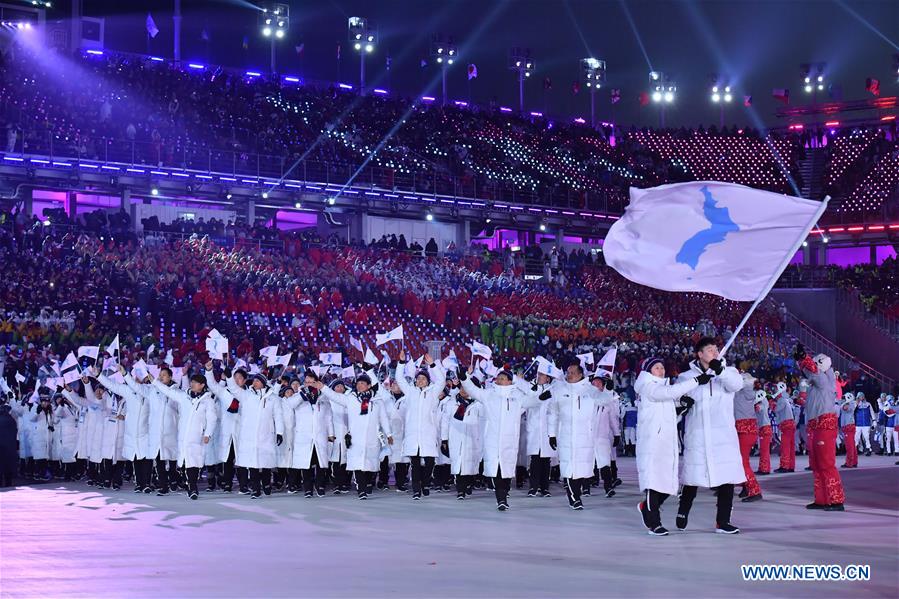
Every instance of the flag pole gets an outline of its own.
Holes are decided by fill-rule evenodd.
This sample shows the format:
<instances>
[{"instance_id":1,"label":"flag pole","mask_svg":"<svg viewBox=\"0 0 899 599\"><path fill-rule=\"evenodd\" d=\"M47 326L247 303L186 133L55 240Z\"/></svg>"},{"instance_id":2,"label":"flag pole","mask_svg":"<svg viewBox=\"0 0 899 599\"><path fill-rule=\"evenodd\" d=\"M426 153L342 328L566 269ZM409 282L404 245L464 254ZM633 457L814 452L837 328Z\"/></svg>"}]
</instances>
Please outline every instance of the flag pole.
<instances>
[{"instance_id":1,"label":"flag pole","mask_svg":"<svg viewBox=\"0 0 899 599\"><path fill-rule=\"evenodd\" d=\"M739 333L746 324L753 313L773 288L777 281L807 237L810 231L816 224L826 209L831 196L826 196L821 202L814 216L797 239L792 248L785 256L782 262L736 328L730 338L722 349L719 355L723 356L733 343Z\"/></svg>"}]
</instances>

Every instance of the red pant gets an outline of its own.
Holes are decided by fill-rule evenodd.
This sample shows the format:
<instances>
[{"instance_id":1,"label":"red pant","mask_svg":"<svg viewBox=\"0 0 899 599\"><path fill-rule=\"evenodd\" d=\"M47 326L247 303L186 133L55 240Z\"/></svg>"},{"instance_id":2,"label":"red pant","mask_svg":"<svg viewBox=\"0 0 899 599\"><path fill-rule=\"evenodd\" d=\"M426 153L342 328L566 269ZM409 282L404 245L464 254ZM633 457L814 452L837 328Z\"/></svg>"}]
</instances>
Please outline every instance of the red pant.
<instances>
[{"instance_id":1,"label":"red pant","mask_svg":"<svg viewBox=\"0 0 899 599\"><path fill-rule=\"evenodd\" d=\"M780 468L790 470L795 470L795 421L791 419L780 423L779 427L781 434L780 461Z\"/></svg>"},{"instance_id":2,"label":"red pant","mask_svg":"<svg viewBox=\"0 0 899 599\"><path fill-rule=\"evenodd\" d=\"M760 454L758 466L758 472L770 473L771 469L770 456L770 447L773 434L771 425L765 425L758 429L759 443L759 448Z\"/></svg>"},{"instance_id":3,"label":"red pant","mask_svg":"<svg viewBox=\"0 0 899 599\"><path fill-rule=\"evenodd\" d=\"M761 494L761 490L750 464L749 455L752 448L755 444L758 437L758 428L755 418L736 420L735 424L738 435L741 455L746 479L745 486L748 496L752 496Z\"/></svg>"},{"instance_id":4,"label":"red pant","mask_svg":"<svg viewBox=\"0 0 899 599\"><path fill-rule=\"evenodd\" d=\"M814 447L809 456L814 478L814 493L815 503L823 505L842 504L845 498L844 491L839 473L835 465L835 452L838 422L836 414L828 413L814 419L808 423L809 445Z\"/></svg>"},{"instance_id":5,"label":"red pant","mask_svg":"<svg viewBox=\"0 0 899 599\"><path fill-rule=\"evenodd\" d=\"M855 467L858 463L858 454L857 447L855 444L855 434L856 428L854 424L850 424L842 427L843 439L846 450L846 454L845 465L849 467Z\"/></svg>"}]
</instances>

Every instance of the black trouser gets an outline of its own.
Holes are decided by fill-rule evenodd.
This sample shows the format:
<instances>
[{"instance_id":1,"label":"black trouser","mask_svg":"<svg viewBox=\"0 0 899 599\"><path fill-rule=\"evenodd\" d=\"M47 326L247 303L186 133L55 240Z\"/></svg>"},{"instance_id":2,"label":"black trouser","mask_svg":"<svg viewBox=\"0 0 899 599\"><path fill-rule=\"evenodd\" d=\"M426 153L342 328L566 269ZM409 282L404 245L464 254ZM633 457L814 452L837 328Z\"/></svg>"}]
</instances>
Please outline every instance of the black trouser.
<instances>
[{"instance_id":1,"label":"black trouser","mask_svg":"<svg viewBox=\"0 0 899 599\"><path fill-rule=\"evenodd\" d=\"M347 490L349 486L349 479L345 462L344 464L337 462L331 462L331 474L334 480L334 487L341 490Z\"/></svg>"},{"instance_id":2,"label":"black trouser","mask_svg":"<svg viewBox=\"0 0 899 599\"><path fill-rule=\"evenodd\" d=\"M589 479L583 478L576 479L568 478L565 481L565 485L568 500L570 505L573 505L575 502L580 500L582 489L585 484L589 484Z\"/></svg>"},{"instance_id":3,"label":"black trouser","mask_svg":"<svg viewBox=\"0 0 899 599\"><path fill-rule=\"evenodd\" d=\"M267 468L251 468L249 471L249 484L253 491L262 492L263 488L269 488L271 484L271 469Z\"/></svg>"},{"instance_id":4,"label":"black trouser","mask_svg":"<svg viewBox=\"0 0 899 599\"><path fill-rule=\"evenodd\" d=\"M88 481L96 483L101 482L100 477L100 464L92 461L88 461L87 464L86 473Z\"/></svg>"},{"instance_id":5,"label":"black trouser","mask_svg":"<svg viewBox=\"0 0 899 599\"><path fill-rule=\"evenodd\" d=\"M316 448L313 446L310 464L309 468L301 470L302 474L302 482L304 493L312 492L314 488L319 490L324 489L327 475L327 469L321 465L318 459Z\"/></svg>"},{"instance_id":6,"label":"black trouser","mask_svg":"<svg viewBox=\"0 0 899 599\"><path fill-rule=\"evenodd\" d=\"M194 467L187 467L186 470L186 474L188 490L189 494L198 493L198 481L200 472L200 468Z\"/></svg>"},{"instance_id":7,"label":"black trouser","mask_svg":"<svg viewBox=\"0 0 899 599\"><path fill-rule=\"evenodd\" d=\"M122 483L122 474L125 462L121 460L114 463L111 459L104 459L100 466L102 474L101 480L107 485L117 486L120 487Z\"/></svg>"},{"instance_id":8,"label":"black trouser","mask_svg":"<svg viewBox=\"0 0 899 599\"><path fill-rule=\"evenodd\" d=\"M515 474L516 484L516 488L522 488L525 482L528 478L528 472L526 467L522 466L516 466Z\"/></svg>"},{"instance_id":9,"label":"black trouser","mask_svg":"<svg viewBox=\"0 0 899 599\"><path fill-rule=\"evenodd\" d=\"M422 457L417 455L411 458L412 478L413 492L421 492L423 488L429 488L431 483L431 477L435 461L435 457Z\"/></svg>"},{"instance_id":10,"label":"black trouser","mask_svg":"<svg viewBox=\"0 0 899 599\"><path fill-rule=\"evenodd\" d=\"M550 468L550 458L537 455L532 455L530 461L530 490L535 490L548 491Z\"/></svg>"},{"instance_id":11,"label":"black trouser","mask_svg":"<svg viewBox=\"0 0 899 599\"><path fill-rule=\"evenodd\" d=\"M456 488L457 494L468 494L473 484L474 479L474 475L456 475L455 478Z\"/></svg>"},{"instance_id":12,"label":"black trouser","mask_svg":"<svg viewBox=\"0 0 899 599\"><path fill-rule=\"evenodd\" d=\"M670 495L662 493L647 488L645 496L645 505L647 513L646 518L650 531L662 525L660 511L661 506ZM696 487L692 487L695 493Z\"/></svg>"},{"instance_id":13,"label":"black trouser","mask_svg":"<svg viewBox=\"0 0 899 599\"><path fill-rule=\"evenodd\" d=\"M279 467L273 471L273 482L274 486L279 487L283 486L287 478L287 469Z\"/></svg>"},{"instance_id":14,"label":"black trouser","mask_svg":"<svg viewBox=\"0 0 899 599\"><path fill-rule=\"evenodd\" d=\"M62 467L65 480L74 480L77 476L78 466L77 462L71 462L67 463L64 463Z\"/></svg>"},{"instance_id":15,"label":"black trouser","mask_svg":"<svg viewBox=\"0 0 899 599\"><path fill-rule=\"evenodd\" d=\"M218 484L216 482L219 470L219 464L206 465L207 481L207 486L209 490L214 490Z\"/></svg>"},{"instance_id":16,"label":"black trouser","mask_svg":"<svg viewBox=\"0 0 899 599\"><path fill-rule=\"evenodd\" d=\"M379 470L377 479L377 483L379 488L386 488L389 484L389 457L384 457L381 461L379 465Z\"/></svg>"},{"instance_id":17,"label":"black trouser","mask_svg":"<svg viewBox=\"0 0 899 599\"><path fill-rule=\"evenodd\" d=\"M152 466L152 460L148 459L136 459L134 463L135 484L136 488L141 489L146 488L150 486L150 482Z\"/></svg>"},{"instance_id":18,"label":"black trouser","mask_svg":"<svg viewBox=\"0 0 899 599\"><path fill-rule=\"evenodd\" d=\"M719 527L730 523L733 501L734 484L724 484L716 487L717 495L716 526ZM685 485L682 489L681 496L679 504L678 513L687 516L692 508L692 505L697 493L697 487Z\"/></svg>"},{"instance_id":19,"label":"black trouser","mask_svg":"<svg viewBox=\"0 0 899 599\"><path fill-rule=\"evenodd\" d=\"M406 463L397 463L394 467L394 472L395 486L399 487L407 484L409 468L410 464Z\"/></svg>"},{"instance_id":20,"label":"black trouser","mask_svg":"<svg viewBox=\"0 0 899 599\"><path fill-rule=\"evenodd\" d=\"M371 492L370 486L372 482L372 472L359 470L354 472L357 488L359 494Z\"/></svg>"},{"instance_id":21,"label":"black trouser","mask_svg":"<svg viewBox=\"0 0 899 599\"><path fill-rule=\"evenodd\" d=\"M219 489L230 491L232 488L235 468L234 465L235 456L233 443L232 441L227 460L219 465L220 469L220 474L218 480Z\"/></svg>"},{"instance_id":22,"label":"black trouser","mask_svg":"<svg viewBox=\"0 0 899 599\"><path fill-rule=\"evenodd\" d=\"M441 465L435 465L433 472L433 480L435 488L440 488L448 484L451 476L451 464L443 464Z\"/></svg>"},{"instance_id":23,"label":"black trouser","mask_svg":"<svg viewBox=\"0 0 899 599\"><path fill-rule=\"evenodd\" d=\"M241 467L237 466L236 469L236 473L240 490L249 490L249 469L245 467ZM232 454L233 456L233 449Z\"/></svg>"},{"instance_id":24,"label":"black trouser","mask_svg":"<svg viewBox=\"0 0 899 599\"><path fill-rule=\"evenodd\" d=\"M613 488L613 484L614 478L612 475L611 466L605 466L599 469L601 479L603 484L604 491L608 492Z\"/></svg>"},{"instance_id":25,"label":"black trouser","mask_svg":"<svg viewBox=\"0 0 899 599\"><path fill-rule=\"evenodd\" d=\"M511 478L504 478L497 476L492 479L494 484L495 496L498 504L500 503L507 502L509 491L511 487Z\"/></svg>"},{"instance_id":26,"label":"black trouser","mask_svg":"<svg viewBox=\"0 0 899 599\"><path fill-rule=\"evenodd\" d=\"M175 461L164 460L158 455L156 459L156 463L157 485L159 489L164 492L168 492L171 484L177 482L178 475Z\"/></svg>"},{"instance_id":27,"label":"black trouser","mask_svg":"<svg viewBox=\"0 0 899 599\"><path fill-rule=\"evenodd\" d=\"M610 468L611 476L613 481L617 479L618 479L618 474L617 461L615 460L611 460Z\"/></svg>"},{"instance_id":28,"label":"black trouser","mask_svg":"<svg viewBox=\"0 0 899 599\"><path fill-rule=\"evenodd\" d=\"M43 478L46 476L48 467L48 459L34 459L34 476L37 477Z\"/></svg>"}]
</instances>

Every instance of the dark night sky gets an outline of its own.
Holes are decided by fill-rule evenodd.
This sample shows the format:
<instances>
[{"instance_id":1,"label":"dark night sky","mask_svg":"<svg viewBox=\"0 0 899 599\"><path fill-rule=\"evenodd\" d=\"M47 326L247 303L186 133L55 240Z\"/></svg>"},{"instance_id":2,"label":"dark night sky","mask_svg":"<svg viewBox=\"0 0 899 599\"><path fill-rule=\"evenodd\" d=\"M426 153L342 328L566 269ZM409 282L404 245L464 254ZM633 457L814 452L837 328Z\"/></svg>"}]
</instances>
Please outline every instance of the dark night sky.
<instances>
[{"instance_id":1,"label":"dark night sky","mask_svg":"<svg viewBox=\"0 0 899 599\"><path fill-rule=\"evenodd\" d=\"M844 100L869 97L863 86L867 76L880 78L883 96L899 94L892 56L899 51L899 0L712 1L696 2L648 0L622 2L593 0L295 0L291 3L291 30L279 46L280 71L299 74L310 79L358 81L358 58L346 44L346 21L349 16L366 16L379 28L380 46L367 63L367 83L381 85L408 96L436 90L439 77L436 67L421 69L418 62L428 54L432 34L453 35L463 54L448 79L450 98L468 98L465 65L473 61L481 74L470 86L471 100L483 103L495 98L502 104L517 107L516 76L506 68L510 46L530 46L538 69L525 88L526 108L565 115L589 115L589 99L584 89L574 97L571 83L579 76L578 60L589 55L607 60L609 84L597 96L597 118L612 117L608 88L620 87L623 101L615 107L614 117L618 122L656 125L658 115L652 106L641 109L636 97L647 88L649 65L672 75L679 85L679 97L668 115L668 125L718 123L718 113L708 99L709 75L716 72L729 74L735 88L735 105L728 110L728 124L777 124L772 88L789 87L793 105L807 100L800 86L799 63L827 62L830 81L841 86ZM256 13L245 0L183 0L183 58L266 70L269 48L259 33ZM172 56L172 1L118 0L84 0L86 15L107 16L106 47L139 52L146 50L145 18L150 9L161 32L152 42L152 52ZM55 17L65 18L68 2L56 2ZM744 94L753 95L752 115L741 105ZM553 89L544 94L543 78L551 77ZM342 44L343 63L337 63L336 44ZM200 39L204 27L211 33L208 45ZM305 43L304 55L297 57L294 46ZM391 71L385 72L385 57L392 56ZM241 49L244 36L250 39L250 50Z\"/></svg>"}]
</instances>

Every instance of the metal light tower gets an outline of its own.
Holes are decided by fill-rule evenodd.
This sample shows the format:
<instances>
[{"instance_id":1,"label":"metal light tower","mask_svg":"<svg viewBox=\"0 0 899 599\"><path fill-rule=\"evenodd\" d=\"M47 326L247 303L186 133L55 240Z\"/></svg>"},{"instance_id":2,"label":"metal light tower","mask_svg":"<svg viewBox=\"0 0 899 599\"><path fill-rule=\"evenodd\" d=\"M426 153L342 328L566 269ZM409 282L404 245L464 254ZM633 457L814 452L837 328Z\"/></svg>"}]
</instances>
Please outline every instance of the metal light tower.
<instances>
[{"instance_id":1,"label":"metal light tower","mask_svg":"<svg viewBox=\"0 0 899 599\"><path fill-rule=\"evenodd\" d=\"M531 56L530 48L525 48L516 47L511 49L509 61L509 69L517 72L518 76L519 90L519 108L520 112L524 112L524 102L523 87L525 79L530 77L535 68L535 63Z\"/></svg>"},{"instance_id":2,"label":"metal light tower","mask_svg":"<svg viewBox=\"0 0 899 599\"><path fill-rule=\"evenodd\" d=\"M359 88L360 94L364 93L365 77L365 55L374 52L377 42L377 33L370 25L368 19L361 17L350 17L348 20L348 38L353 47L360 55L360 83Z\"/></svg>"},{"instance_id":3,"label":"metal light tower","mask_svg":"<svg viewBox=\"0 0 899 599\"><path fill-rule=\"evenodd\" d=\"M710 92L710 98L713 104L717 104L720 110L719 115L719 128L724 129L725 113L725 108L732 102L733 98L732 89L727 79L718 75L713 75L712 80L712 86Z\"/></svg>"},{"instance_id":4,"label":"metal light tower","mask_svg":"<svg viewBox=\"0 0 899 599\"><path fill-rule=\"evenodd\" d=\"M675 82L668 77L665 73L658 71L650 71L649 78L651 97L652 102L659 105L660 127L665 128L665 112L666 106L673 103L675 99L677 91L677 86Z\"/></svg>"},{"instance_id":5,"label":"metal light tower","mask_svg":"<svg viewBox=\"0 0 899 599\"><path fill-rule=\"evenodd\" d=\"M262 8L259 18L261 31L263 36L270 39L270 69L272 74L276 73L276 41L285 38L289 25L289 4L281 2L271 2Z\"/></svg>"},{"instance_id":6,"label":"metal light tower","mask_svg":"<svg viewBox=\"0 0 899 599\"><path fill-rule=\"evenodd\" d=\"M440 36L436 35L432 43L431 58L441 68L442 80L442 105L447 105L447 69L454 64L458 57L458 50L451 37L445 40Z\"/></svg>"},{"instance_id":7,"label":"metal light tower","mask_svg":"<svg viewBox=\"0 0 899 599\"><path fill-rule=\"evenodd\" d=\"M606 65L605 61L592 58L585 58L580 61L583 74L583 78L590 95L591 119L591 126L595 127L596 122L595 115L595 92L605 83L606 75Z\"/></svg>"}]
</instances>

